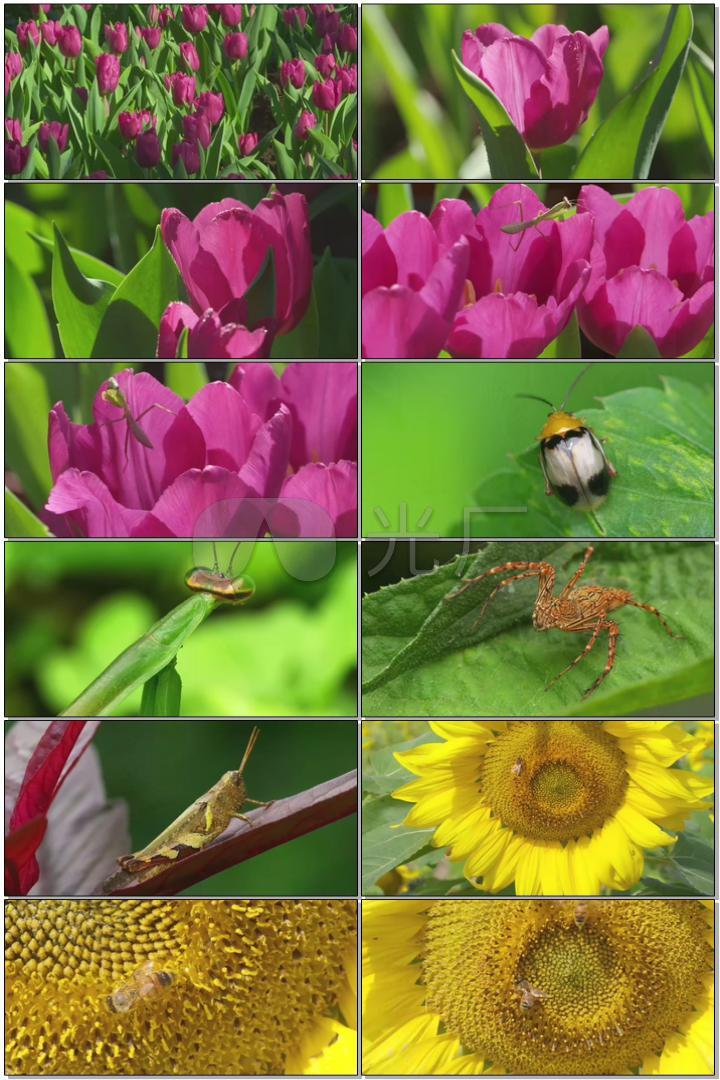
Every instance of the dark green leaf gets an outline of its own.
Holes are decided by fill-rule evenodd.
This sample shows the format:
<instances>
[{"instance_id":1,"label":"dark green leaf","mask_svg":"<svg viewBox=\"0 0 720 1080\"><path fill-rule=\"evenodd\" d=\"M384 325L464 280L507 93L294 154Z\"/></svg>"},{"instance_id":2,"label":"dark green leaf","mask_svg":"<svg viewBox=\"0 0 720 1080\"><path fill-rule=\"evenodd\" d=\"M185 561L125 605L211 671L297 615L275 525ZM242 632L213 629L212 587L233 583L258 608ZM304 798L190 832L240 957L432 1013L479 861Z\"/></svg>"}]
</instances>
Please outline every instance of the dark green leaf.
<instances>
[{"instance_id":1,"label":"dark green leaf","mask_svg":"<svg viewBox=\"0 0 720 1080\"><path fill-rule=\"evenodd\" d=\"M59 229L54 225L54 248L52 270L52 295L54 309L65 357L69 359L84 359L94 355L93 350L98 331L107 307L115 290L114 286L104 281L86 277L78 267Z\"/></svg>"},{"instance_id":2,"label":"dark green leaf","mask_svg":"<svg viewBox=\"0 0 720 1080\"><path fill-rule=\"evenodd\" d=\"M276 298L273 249L269 248L259 272L247 291L244 298L247 312L247 324L249 328L254 329L261 323L267 321L274 315Z\"/></svg>"},{"instance_id":3,"label":"dark green leaf","mask_svg":"<svg viewBox=\"0 0 720 1080\"><path fill-rule=\"evenodd\" d=\"M452 62L460 84L478 111L481 130L493 179L539 179L539 174L531 153L503 106L490 87L464 66L453 50Z\"/></svg>"},{"instance_id":4,"label":"dark green leaf","mask_svg":"<svg viewBox=\"0 0 720 1080\"><path fill-rule=\"evenodd\" d=\"M579 359L582 355L577 315L574 311L565 328L556 339L547 346L538 359Z\"/></svg>"},{"instance_id":5,"label":"dark green leaf","mask_svg":"<svg viewBox=\"0 0 720 1080\"><path fill-rule=\"evenodd\" d=\"M433 830L408 829L399 824L407 814L408 806L389 797L367 800L362 807L363 829L362 860L362 891L366 892L371 887L385 874L393 870L399 865L419 856L422 852L432 850L430 842Z\"/></svg>"},{"instance_id":6,"label":"dark green leaf","mask_svg":"<svg viewBox=\"0 0 720 1080\"><path fill-rule=\"evenodd\" d=\"M45 538L53 536L42 521L12 492L5 488L5 531L7 536L23 538L32 537L40 537Z\"/></svg>"},{"instance_id":7,"label":"dark green leaf","mask_svg":"<svg viewBox=\"0 0 720 1080\"><path fill-rule=\"evenodd\" d=\"M79 270L88 277L96 277L113 285L119 285L125 277L121 271L99 259L74 247L68 247L75 263ZM31 232L28 234L40 247L52 253L54 249L54 243L50 238Z\"/></svg>"},{"instance_id":8,"label":"dark green leaf","mask_svg":"<svg viewBox=\"0 0 720 1080\"><path fill-rule=\"evenodd\" d=\"M320 335L318 359L351 359L358 356L357 289L357 260L334 258L327 247L319 263L315 268L313 288L318 310Z\"/></svg>"}]
</instances>

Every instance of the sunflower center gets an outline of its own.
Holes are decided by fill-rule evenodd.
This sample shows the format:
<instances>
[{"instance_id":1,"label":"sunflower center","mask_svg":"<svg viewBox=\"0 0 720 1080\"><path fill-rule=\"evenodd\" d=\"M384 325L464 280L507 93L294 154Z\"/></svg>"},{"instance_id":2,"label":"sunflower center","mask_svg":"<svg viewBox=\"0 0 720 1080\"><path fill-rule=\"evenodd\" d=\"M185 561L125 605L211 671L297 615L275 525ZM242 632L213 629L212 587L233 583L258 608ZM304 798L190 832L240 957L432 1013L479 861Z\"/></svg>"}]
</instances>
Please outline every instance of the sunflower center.
<instances>
[{"instance_id":1,"label":"sunflower center","mask_svg":"<svg viewBox=\"0 0 720 1080\"><path fill-rule=\"evenodd\" d=\"M577 901L447 901L437 902L429 909L421 958L427 1008L441 1017L445 1030L459 1038L464 1051L480 1054L494 1070L523 1075L556 1073L576 1075L625 1073L638 1069L647 1057L660 1052L665 1039L685 1026L696 1008L703 1008L712 974L712 936L704 907L697 901L589 901L580 919Z\"/></svg>"},{"instance_id":2,"label":"sunflower center","mask_svg":"<svg viewBox=\"0 0 720 1080\"><path fill-rule=\"evenodd\" d=\"M523 721L512 725L488 747L481 768L479 784L483 797L503 824L527 839L566 842L591 833L602 826L622 805L628 781L624 755L617 742L597 721Z\"/></svg>"}]
</instances>

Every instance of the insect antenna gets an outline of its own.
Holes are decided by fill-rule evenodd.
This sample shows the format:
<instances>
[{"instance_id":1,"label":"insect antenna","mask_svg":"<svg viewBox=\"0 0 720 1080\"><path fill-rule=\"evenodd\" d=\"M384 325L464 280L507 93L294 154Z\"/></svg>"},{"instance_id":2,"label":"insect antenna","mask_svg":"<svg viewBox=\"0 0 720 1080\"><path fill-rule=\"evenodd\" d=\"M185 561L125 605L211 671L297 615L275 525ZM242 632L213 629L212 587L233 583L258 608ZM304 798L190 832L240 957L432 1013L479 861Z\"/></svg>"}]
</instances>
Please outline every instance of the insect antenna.
<instances>
[{"instance_id":1,"label":"insect antenna","mask_svg":"<svg viewBox=\"0 0 720 1080\"><path fill-rule=\"evenodd\" d=\"M521 393L513 395L517 398L521 398L539 401L549 406L553 411L557 411L553 403L542 397L536 395L526 394Z\"/></svg>"},{"instance_id":2,"label":"insect antenna","mask_svg":"<svg viewBox=\"0 0 720 1080\"><path fill-rule=\"evenodd\" d=\"M234 560L239 549L243 541L238 541L233 549L231 557L228 565L227 574L228 577L232 577L232 568Z\"/></svg>"},{"instance_id":3,"label":"insect antenna","mask_svg":"<svg viewBox=\"0 0 720 1080\"><path fill-rule=\"evenodd\" d=\"M592 363L588 363L578 374L573 381L570 386L560 407L560 411L563 411L573 392L578 383L592 366Z\"/></svg>"},{"instance_id":4,"label":"insect antenna","mask_svg":"<svg viewBox=\"0 0 720 1080\"><path fill-rule=\"evenodd\" d=\"M211 541L213 556L213 571L219 574L219 566L217 552L217 547L215 541Z\"/></svg>"},{"instance_id":5,"label":"insect antenna","mask_svg":"<svg viewBox=\"0 0 720 1080\"><path fill-rule=\"evenodd\" d=\"M241 762L238 771L241 775L243 773L249 758L260 735L260 730L256 725L252 730Z\"/></svg>"}]
</instances>

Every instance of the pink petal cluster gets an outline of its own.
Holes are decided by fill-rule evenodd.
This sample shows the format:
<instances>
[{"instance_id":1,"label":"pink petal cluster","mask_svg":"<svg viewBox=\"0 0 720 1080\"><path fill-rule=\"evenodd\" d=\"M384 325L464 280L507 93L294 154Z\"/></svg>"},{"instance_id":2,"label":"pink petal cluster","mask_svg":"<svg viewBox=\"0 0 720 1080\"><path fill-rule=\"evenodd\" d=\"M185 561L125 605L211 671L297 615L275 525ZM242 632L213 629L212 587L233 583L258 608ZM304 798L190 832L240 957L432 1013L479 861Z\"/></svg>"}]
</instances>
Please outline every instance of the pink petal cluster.
<instances>
[{"instance_id":1,"label":"pink petal cluster","mask_svg":"<svg viewBox=\"0 0 720 1080\"><path fill-rule=\"evenodd\" d=\"M122 135L125 140L130 141L135 139L146 129L156 129L156 118L154 114L146 110L143 110L132 113L128 112L121 112L118 117L118 125Z\"/></svg>"},{"instance_id":2,"label":"pink petal cluster","mask_svg":"<svg viewBox=\"0 0 720 1080\"><path fill-rule=\"evenodd\" d=\"M154 51L159 45L162 39L162 29L158 26L152 26L148 27L136 27L137 34L144 39L150 49Z\"/></svg>"},{"instance_id":3,"label":"pink petal cluster","mask_svg":"<svg viewBox=\"0 0 720 1080\"><path fill-rule=\"evenodd\" d=\"M30 41L36 46L40 44L41 34L37 24L34 20L23 22L19 22L16 27L16 31L19 47L24 50L28 47Z\"/></svg>"},{"instance_id":4,"label":"pink petal cluster","mask_svg":"<svg viewBox=\"0 0 720 1080\"><path fill-rule=\"evenodd\" d=\"M311 110L303 110L295 124L293 130L294 136L300 141L305 141L308 137L309 131L313 128L317 126L317 119Z\"/></svg>"},{"instance_id":5,"label":"pink petal cluster","mask_svg":"<svg viewBox=\"0 0 720 1080\"><path fill-rule=\"evenodd\" d=\"M488 23L462 35L462 63L489 86L500 100L527 144L535 150L562 144L569 139L586 119L597 95L604 71L602 59L609 43L609 31L604 25L589 36L581 31L572 33L563 25L547 24L537 29L529 39L516 35L500 24Z\"/></svg>"},{"instance_id":6,"label":"pink petal cluster","mask_svg":"<svg viewBox=\"0 0 720 1080\"><path fill-rule=\"evenodd\" d=\"M62 55L70 60L80 55L82 48L82 37L79 30L76 26L61 26L56 32L56 38L59 49Z\"/></svg>"},{"instance_id":7,"label":"pink petal cluster","mask_svg":"<svg viewBox=\"0 0 720 1080\"><path fill-rule=\"evenodd\" d=\"M4 144L4 167L6 176L12 176L19 175L25 168L28 162L31 150L30 146L23 146L19 140L13 139L5 139Z\"/></svg>"},{"instance_id":8,"label":"pink petal cluster","mask_svg":"<svg viewBox=\"0 0 720 1080\"><path fill-rule=\"evenodd\" d=\"M591 275L578 309L582 330L599 347L614 357L619 353L629 333L638 325L647 331L664 359L687 355L703 338L712 324L714 308L714 213L685 220L682 202L675 192L663 187L641 190L622 206L600 186L585 185L581 191L577 210L591 214L594 221L594 239L591 256Z\"/></svg>"},{"instance_id":9,"label":"pink petal cluster","mask_svg":"<svg viewBox=\"0 0 720 1080\"><path fill-rule=\"evenodd\" d=\"M154 130L148 130L139 134L136 139L135 150L135 157L137 162L140 167L148 169L156 167L160 162L162 155L162 150L159 138Z\"/></svg>"},{"instance_id":10,"label":"pink petal cluster","mask_svg":"<svg viewBox=\"0 0 720 1080\"><path fill-rule=\"evenodd\" d=\"M236 32L225 35L223 46L226 56L233 61L240 61L247 58L249 49L249 40L247 35L242 32Z\"/></svg>"},{"instance_id":11,"label":"pink petal cluster","mask_svg":"<svg viewBox=\"0 0 720 1080\"><path fill-rule=\"evenodd\" d=\"M129 43L128 30L126 25L121 22L114 24L105 24L104 29L104 34L105 40L111 51L119 55L123 54L127 51Z\"/></svg>"},{"instance_id":12,"label":"pink petal cluster","mask_svg":"<svg viewBox=\"0 0 720 1080\"><path fill-rule=\"evenodd\" d=\"M118 85L120 76L121 64L119 57L112 54L102 53L95 60L96 68L98 88L101 95L106 95L114 92Z\"/></svg>"},{"instance_id":13,"label":"pink petal cluster","mask_svg":"<svg viewBox=\"0 0 720 1080\"><path fill-rule=\"evenodd\" d=\"M170 305L162 317L158 345L159 358L175 357L183 326L189 326L194 348L223 347L224 352L196 352L196 357L207 359L228 356L227 349L241 346L251 350L228 354L237 360L267 354L275 336L286 333L300 322L309 304L312 282L312 256L307 202L302 194L272 195L252 209L236 199L227 199L205 206L192 222L177 209L164 209L161 220L162 235L182 277L191 305ZM272 258L275 308L258 317L248 310L246 294ZM223 336L224 328L232 328Z\"/></svg>"},{"instance_id":14,"label":"pink petal cluster","mask_svg":"<svg viewBox=\"0 0 720 1080\"><path fill-rule=\"evenodd\" d=\"M197 49L193 42L182 42L179 47L182 57L189 69L195 72L200 71L200 57Z\"/></svg>"},{"instance_id":15,"label":"pink petal cluster","mask_svg":"<svg viewBox=\"0 0 720 1080\"><path fill-rule=\"evenodd\" d=\"M182 6L182 23L185 29L190 33L194 34L202 32L208 24L209 14L207 6L198 4L186 4Z\"/></svg>"},{"instance_id":16,"label":"pink petal cluster","mask_svg":"<svg viewBox=\"0 0 720 1080\"><path fill-rule=\"evenodd\" d=\"M236 368L229 381L206 384L187 404L151 376L128 369L115 376L133 417L147 411L140 422L152 449L127 434L126 421L117 422L117 409L102 399L103 383L93 403L95 423L77 426L70 421L61 402L50 411L49 448L54 485L43 516L58 536L123 537L253 537L269 531L275 536L350 536L356 533L357 489L357 394L355 365L336 363L289 364L280 380L269 364L259 363Z\"/></svg>"},{"instance_id":17,"label":"pink petal cluster","mask_svg":"<svg viewBox=\"0 0 720 1080\"><path fill-rule=\"evenodd\" d=\"M19 76L23 69L23 61L20 53L10 52L5 55L4 69L5 89L5 97L9 93L12 82Z\"/></svg>"},{"instance_id":18,"label":"pink petal cluster","mask_svg":"<svg viewBox=\"0 0 720 1080\"><path fill-rule=\"evenodd\" d=\"M280 83L285 89L289 84L297 89L301 89L304 84L306 77L306 72L305 65L302 59L297 58L285 61L281 64L279 76Z\"/></svg>"},{"instance_id":19,"label":"pink petal cluster","mask_svg":"<svg viewBox=\"0 0 720 1080\"><path fill-rule=\"evenodd\" d=\"M189 76L182 73L178 72L164 75L164 81L167 89L171 91L174 104L178 107L189 104L193 104L195 100L196 82L194 76Z\"/></svg>"},{"instance_id":20,"label":"pink petal cluster","mask_svg":"<svg viewBox=\"0 0 720 1080\"><path fill-rule=\"evenodd\" d=\"M38 132L38 140L41 150L45 153L47 153L50 140L53 140L61 153L67 148L69 133L69 124L62 124L56 121L42 123Z\"/></svg>"}]
</instances>

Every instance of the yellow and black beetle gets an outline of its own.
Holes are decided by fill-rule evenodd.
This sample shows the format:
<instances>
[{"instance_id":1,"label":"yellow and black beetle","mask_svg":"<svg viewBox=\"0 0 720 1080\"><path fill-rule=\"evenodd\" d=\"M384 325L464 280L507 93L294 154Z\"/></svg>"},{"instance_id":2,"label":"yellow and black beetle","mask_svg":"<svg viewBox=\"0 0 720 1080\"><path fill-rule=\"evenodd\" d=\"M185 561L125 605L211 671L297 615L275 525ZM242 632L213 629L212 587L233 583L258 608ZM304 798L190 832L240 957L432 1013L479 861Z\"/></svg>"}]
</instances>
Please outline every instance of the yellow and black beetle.
<instances>
[{"instance_id":1,"label":"yellow and black beetle","mask_svg":"<svg viewBox=\"0 0 720 1080\"><path fill-rule=\"evenodd\" d=\"M608 494L611 480L618 474L607 458L601 443L584 421L564 410L569 398L579 381L588 369L588 364L574 380L559 408L543 398L533 395L521 394L516 396L540 401L550 406L552 410L538 438L540 445L540 461L546 485L546 495L556 494L565 504L574 509L587 512L596 510L604 501Z\"/></svg>"}]
</instances>

